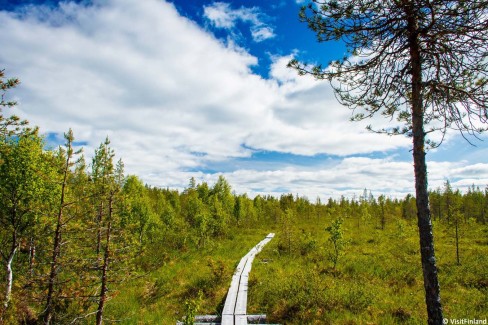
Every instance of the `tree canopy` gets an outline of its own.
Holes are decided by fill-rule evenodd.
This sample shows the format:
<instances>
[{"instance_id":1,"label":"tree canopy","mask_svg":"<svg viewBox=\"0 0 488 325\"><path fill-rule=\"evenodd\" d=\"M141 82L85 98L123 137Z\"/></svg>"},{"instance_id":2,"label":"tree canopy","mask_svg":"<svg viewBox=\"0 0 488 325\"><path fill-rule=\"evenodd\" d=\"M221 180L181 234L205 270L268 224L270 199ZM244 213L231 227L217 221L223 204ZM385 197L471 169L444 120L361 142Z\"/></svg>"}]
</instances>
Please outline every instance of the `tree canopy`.
<instances>
[{"instance_id":1,"label":"tree canopy","mask_svg":"<svg viewBox=\"0 0 488 325\"><path fill-rule=\"evenodd\" d=\"M352 120L366 119L378 113L397 122L393 127L376 130L392 134L403 134L412 135L412 97L413 67L416 63L421 65L420 86L420 95L423 100L424 125L428 126L427 133L440 130L443 134L450 128L468 134L477 135L487 130L488 50L488 3L484 1L447 1L443 0L417 1L385 1L363 0L359 1L314 1L301 9L300 17L316 34L319 42L338 40L345 42L348 52L346 56L325 66L319 65L311 66L293 59L289 64L301 73L312 73L316 78L331 80L339 102L355 110ZM412 53L412 39L415 39L417 53Z\"/></svg>"}]
</instances>

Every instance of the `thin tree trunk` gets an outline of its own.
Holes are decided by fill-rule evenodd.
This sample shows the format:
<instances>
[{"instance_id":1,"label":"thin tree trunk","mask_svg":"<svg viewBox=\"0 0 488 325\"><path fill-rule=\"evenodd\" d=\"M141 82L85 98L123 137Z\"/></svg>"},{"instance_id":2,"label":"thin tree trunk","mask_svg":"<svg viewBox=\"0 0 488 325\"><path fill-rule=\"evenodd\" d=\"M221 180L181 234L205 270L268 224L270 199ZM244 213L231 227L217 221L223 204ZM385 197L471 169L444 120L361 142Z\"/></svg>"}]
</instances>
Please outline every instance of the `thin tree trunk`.
<instances>
[{"instance_id":1,"label":"thin tree trunk","mask_svg":"<svg viewBox=\"0 0 488 325\"><path fill-rule=\"evenodd\" d=\"M17 247L16 246L10 254L8 260L6 264L6 285L5 296L3 306L5 310L8 308L11 298L12 287L13 281L13 277L12 262L16 252Z\"/></svg>"},{"instance_id":2,"label":"thin tree trunk","mask_svg":"<svg viewBox=\"0 0 488 325\"><path fill-rule=\"evenodd\" d=\"M63 212L65 200L66 183L67 177L69 170L69 165L70 157L69 152L64 169L63 181L61 191L60 203L57 218L57 222L55 232L52 257L51 263L51 267L48 282L48 291L46 301L46 310L44 320L44 324L50 324L53 314L53 299L55 283L57 275L58 262L58 258L60 254L61 248L61 236L62 226Z\"/></svg>"},{"instance_id":3,"label":"thin tree trunk","mask_svg":"<svg viewBox=\"0 0 488 325\"><path fill-rule=\"evenodd\" d=\"M451 204L450 193L447 193L446 201L447 217L447 221L449 225L451 222Z\"/></svg>"},{"instance_id":4,"label":"thin tree trunk","mask_svg":"<svg viewBox=\"0 0 488 325\"><path fill-rule=\"evenodd\" d=\"M440 289L438 280L431 219L429 205L427 174L427 169L425 155L425 134L423 126L424 120L422 94L422 71L421 60L418 37L418 28L415 14L413 12L413 8L409 7L408 20L410 53L412 65L412 100L411 104L412 114L413 154L415 176L416 198L418 224L419 232L421 257L428 318L428 324L442 324L443 318L440 297Z\"/></svg>"},{"instance_id":5,"label":"thin tree trunk","mask_svg":"<svg viewBox=\"0 0 488 325\"><path fill-rule=\"evenodd\" d=\"M439 196L438 209L438 219L441 220L442 220L441 204L441 199Z\"/></svg>"},{"instance_id":6,"label":"thin tree trunk","mask_svg":"<svg viewBox=\"0 0 488 325\"><path fill-rule=\"evenodd\" d=\"M5 294L3 304L3 309L2 316L0 319L0 323L4 322L3 321L3 317L8 309L10 303L12 290L13 280L13 272L12 265L13 259L16 253L18 245L17 240L17 236L15 231L12 236L12 245L5 265L6 277L6 281Z\"/></svg>"},{"instance_id":7,"label":"thin tree trunk","mask_svg":"<svg viewBox=\"0 0 488 325\"><path fill-rule=\"evenodd\" d=\"M29 247L29 274L32 278L34 272L34 268L36 252L36 248L33 237L30 238Z\"/></svg>"},{"instance_id":8,"label":"thin tree trunk","mask_svg":"<svg viewBox=\"0 0 488 325\"><path fill-rule=\"evenodd\" d=\"M96 246L97 262L97 267L99 267L100 263L101 242L102 240L101 227L103 216L103 202L104 201L100 202L99 209L97 216L97 242Z\"/></svg>"},{"instance_id":9,"label":"thin tree trunk","mask_svg":"<svg viewBox=\"0 0 488 325\"><path fill-rule=\"evenodd\" d=\"M483 202L481 219L483 224L487 223L486 222L486 213L488 205L488 194L485 190L485 196L482 198Z\"/></svg>"},{"instance_id":10,"label":"thin tree trunk","mask_svg":"<svg viewBox=\"0 0 488 325\"><path fill-rule=\"evenodd\" d=\"M458 222L459 224L458 216L456 216L455 225L455 229L456 247L456 253L457 265L460 265L459 245L459 239Z\"/></svg>"},{"instance_id":11,"label":"thin tree trunk","mask_svg":"<svg viewBox=\"0 0 488 325\"><path fill-rule=\"evenodd\" d=\"M58 262L58 258L60 253L61 239L61 226L62 210L60 210L58 216L58 221L55 232L55 238L54 242L52 258L51 263L51 267L48 282L48 291L46 301L46 313L44 319L44 324L50 324L52 318L53 306L53 299L55 283L57 274Z\"/></svg>"},{"instance_id":12,"label":"thin tree trunk","mask_svg":"<svg viewBox=\"0 0 488 325\"><path fill-rule=\"evenodd\" d=\"M381 205L381 225L383 231L385 228L386 221L385 212L384 202L382 202Z\"/></svg>"},{"instance_id":13,"label":"thin tree trunk","mask_svg":"<svg viewBox=\"0 0 488 325\"><path fill-rule=\"evenodd\" d=\"M107 273L109 266L110 249L111 233L111 227L113 208L112 204L113 202L113 198L110 194L109 202L109 206L108 221L106 239L104 257L102 269L102 276L101 289L99 303L97 312L96 317L96 325L101 325L103 321L103 313L107 297L108 287L107 289L108 277Z\"/></svg>"}]
</instances>

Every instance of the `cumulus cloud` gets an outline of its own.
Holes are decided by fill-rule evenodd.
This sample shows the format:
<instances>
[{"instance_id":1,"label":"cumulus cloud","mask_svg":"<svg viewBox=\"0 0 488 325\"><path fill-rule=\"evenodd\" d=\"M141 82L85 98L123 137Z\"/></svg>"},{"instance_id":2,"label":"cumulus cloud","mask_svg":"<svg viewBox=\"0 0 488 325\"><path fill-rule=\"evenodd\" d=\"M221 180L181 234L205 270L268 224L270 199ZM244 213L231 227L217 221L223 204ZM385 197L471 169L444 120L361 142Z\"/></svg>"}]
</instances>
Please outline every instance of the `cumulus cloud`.
<instances>
[{"instance_id":1,"label":"cumulus cloud","mask_svg":"<svg viewBox=\"0 0 488 325\"><path fill-rule=\"evenodd\" d=\"M229 3L219 2L214 2L213 4L204 6L204 17L210 21L215 27L220 28L229 29L235 33L234 27L238 21L242 21L251 25L250 29L252 37L255 42L260 42L275 37L274 31L272 27L266 24L263 20L264 14L262 13L255 7L250 8L242 7L238 9L232 9Z\"/></svg>"},{"instance_id":2,"label":"cumulus cloud","mask_svg":"<svg viewBox=\"0 0 488 325\"><path fill-rule=\"evenodd\" d=\"M180 15L172 4L163 1L107 0L88 5L65 2L54 8L32 6L21 13L0 12L1 34L0 68L6 68L7 75L20 78L23 84L13 92L19 102L17 113L50 134L61 134L71 127L77 140L84 142L87 155L108 135L118 156L123 158L128 173L139 175L146 182L153 185L181 188L187 185L189 177L196 175L204 180L212 180L216 175L197 172L210 163L232 164L236 158L251 157L256 149L304 155L331 154L340 157L409 147L411 142L407 138L382 136L364 131L365 124L348 122L351 112L337 104L329 86L307 77L299 77L285 66L291 56L274 57L268 80L252 73L251 67L257 63L257 58L230 43L225 45L195 23ZM294 166L266 171L260 170L232 168L225 174L238 192L260 193L259 188L272 194L283 190L315 196L311 193L341 193L340 188L373 187L386 190L400 168L401 192L410 187L412 170L397 165L384 167L394 162L381 162L382 173L389 176L377 175L362 183L354 184L361 174L368 175L367 166L359 168L351 157L337 160L340 169L318 171ZM207 8L207 14L219 27L231 26L238 19L252 22L261 16L252 10L238 14L229 10L212 11ZM212 8L225 9L228 5L216 3Z\"/></svg>"}]
</instances>

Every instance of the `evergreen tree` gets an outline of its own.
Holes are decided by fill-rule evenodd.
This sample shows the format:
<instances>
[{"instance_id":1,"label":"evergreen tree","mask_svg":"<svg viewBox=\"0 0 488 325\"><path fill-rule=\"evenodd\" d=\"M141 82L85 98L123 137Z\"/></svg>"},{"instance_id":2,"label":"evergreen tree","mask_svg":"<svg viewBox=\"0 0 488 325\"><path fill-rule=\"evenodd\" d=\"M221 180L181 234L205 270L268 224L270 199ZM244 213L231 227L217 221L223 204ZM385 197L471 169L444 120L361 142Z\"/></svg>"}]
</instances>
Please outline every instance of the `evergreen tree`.
<instances>
[{"instance_id":1,"label":"evergreen tree","mask_svg":"<svg viewBox=\"0 0 488 325\"><path fill-rule=\"evenodd\" d=\"M13 78L6 79L4 70L0 70L0 140L3 142L20 132L26 133L29 129L28 128L28 121L24 120L21 120L18 116L14 115L8 117L4 117L2 109L5 107L12 107L16 105L15 101L8 100L5 98L7 91L8 91L18 86L20 83L19 79Z\"/></svg>"},{"instance_id":2,"label":"evergreen tree","mask_svg":"<svg viewBox=\"0 0 488 325\"><path fill-rule=\"evenodd\" d=\"M74 137L71 128L64 136L66 140L65 148L60 148L58 158L62 163L60 166L58 173L61 177L59 184L55 184L60 187L59 191L59 200L57 205L52 254L48 279L48 285L44 318L44 324L50 324L53 319L56 302L55 291L59 292L63 290L55 290L59 283L57 280L60 264L61 248L63 244L62 238L68 222L65 215L66 209L73 204L75 199L71 193L69 187L72 176L71 169L77 163L73 160L74 156L81 153L81 151L74 152L73 145Z\"/></svg>"},{"instance_id":3,"label":"evergreen tree","mask_svg":"<svg viewBox=\"0 0 488 325\"><path fill-rule=\"evenodd\" d=\"M333 248L329 254L329 258L333 264L333 269L336 270L337 264L340 258L344 255L346 247L348 243L344 236L343 219L341 218L337 218L332 222L330 226L325 229L329 234L329 238L328 241L332 244Z\"/></svg>"},{"instance_id":4,"label":"evergreen tree","mask_svg":"<svg viewBox=\"0 0 488 325\"><path fill-rule=\"evenodd\" d=\"M378 200L380 211L379 210L380 215L380 219L381 229L384 230L385 228L386 222L386 218L387 210L386 212L387 207L386 203L386 199L384 195L380 195L378 198Z\"/></svg>"},{"instance_id":5,"label":"evergreen tree","mask_svg":"<svg viewBox=\"0 0 488 325\"><path fill-rule=\"evenodd\" d=\"M427 188L426 144L437 145L426 138L429 132L439 131L444 135L448 129L458 130L463 134L478 134L488 129L481 124L488 120L488 62L485 57L488 50L488 3L484 1L450 1L442 0L382 1L364 0L330 1L312 0L308 7L303 7L299 16L316 34L319 41L343 40L347 47L349 56L333 63L325 69L321 65L310 68L294 59L289 64L303 74L309 73L320 79L330 80L336 96L341 103L355 110L354 120L361 120L380 114L398 122L394 127L378 131L390 134L405 134L412 137L418 223L428 318L429 324L440 324L443 320Z\"/></svg>"},{"instance_id":6,"label":"evergreen tree","mask_svg":"<svg viewBox=\"0 0 488 325\"><path fill-rule=\"evenodd\" d=\"M442 212L442 197L441 190L442 189L438 188L434 191L430 192L429 196L430 208L432 212L434 219L441 220L443 215Z\"/></svg>"}]
</instances>

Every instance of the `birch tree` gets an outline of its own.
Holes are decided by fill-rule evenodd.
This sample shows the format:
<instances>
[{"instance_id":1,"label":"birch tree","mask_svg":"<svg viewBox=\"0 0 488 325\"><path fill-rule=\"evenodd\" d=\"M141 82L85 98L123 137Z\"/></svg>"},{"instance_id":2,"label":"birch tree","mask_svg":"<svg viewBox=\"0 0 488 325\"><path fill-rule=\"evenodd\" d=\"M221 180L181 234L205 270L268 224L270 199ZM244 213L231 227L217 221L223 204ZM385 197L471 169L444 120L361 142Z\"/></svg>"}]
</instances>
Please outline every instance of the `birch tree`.
<instances>
[{"instance_id":1,"label":"birch tree","mask_svg":"<svg viewBox=\"0 0 488 325\"><path fill-rule=\"evenodd\" d=\"M3 302L3 315L6 311L11 300L14 277L13 261L22 240L26 240L27 236L35 225L35 220L38 213L39 203L42 199L44 185L42 184L44 180L40 171L43 161L43 140L35 134L27 133L18 134L15 138L8 138L0 146L0 223L1 233L0 238L2 239L0 252L6 275Z\"/></svg>"}]
</instances>

